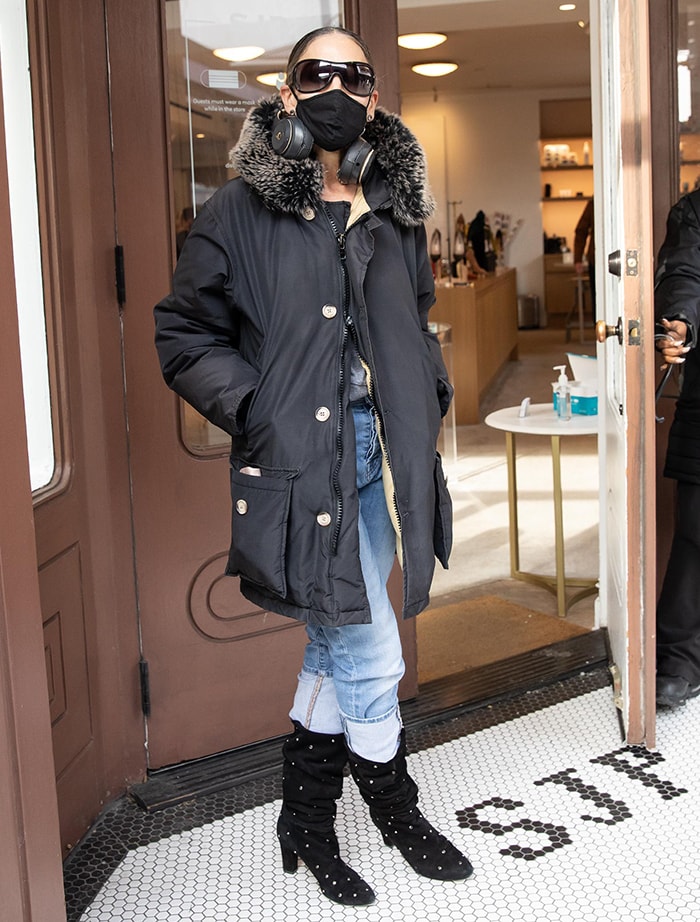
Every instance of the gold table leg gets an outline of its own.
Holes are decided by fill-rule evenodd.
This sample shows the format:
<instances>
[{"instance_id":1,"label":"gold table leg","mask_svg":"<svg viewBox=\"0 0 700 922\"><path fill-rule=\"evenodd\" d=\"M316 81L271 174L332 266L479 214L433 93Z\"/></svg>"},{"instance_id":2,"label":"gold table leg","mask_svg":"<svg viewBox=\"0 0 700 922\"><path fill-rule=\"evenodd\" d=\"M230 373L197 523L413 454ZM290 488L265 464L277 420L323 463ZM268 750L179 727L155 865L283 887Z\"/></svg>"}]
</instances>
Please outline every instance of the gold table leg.
<instances>
[{"instance_id":1,"label":"gold table leg","mask_svg":"<svg viewBox=\"0 0 700 922\"><path fill-rule=\"evenodd\" d=\"M557 612L560 617L565 617L570 607L576 602L597 592L597 580L591 578L567 579L565 573L565 564L561 470L561 452L560 435L551 436L551 452L552 458L555 548L555 576L551 577L521 570L520 566L515 432L506 431L506 453L508 477L509 527L511 577L543 587L554 594L557 599ZM580 590L567 598L568 588L576 588Z\"/></svg>"},{"instance_id":2,"label":"gold table leg","mask_svg":"<svg viewBox=\"0 0 700 922\"><path fill-rule=\"evenodd\" d=\"M517 480L515 446L515 435L511 432L506 432L506 448L508 479L509 523L510 553L511 577L516 578L520 568L519 547L518 511L517 502Z\"/></svg>"}]
</instances>

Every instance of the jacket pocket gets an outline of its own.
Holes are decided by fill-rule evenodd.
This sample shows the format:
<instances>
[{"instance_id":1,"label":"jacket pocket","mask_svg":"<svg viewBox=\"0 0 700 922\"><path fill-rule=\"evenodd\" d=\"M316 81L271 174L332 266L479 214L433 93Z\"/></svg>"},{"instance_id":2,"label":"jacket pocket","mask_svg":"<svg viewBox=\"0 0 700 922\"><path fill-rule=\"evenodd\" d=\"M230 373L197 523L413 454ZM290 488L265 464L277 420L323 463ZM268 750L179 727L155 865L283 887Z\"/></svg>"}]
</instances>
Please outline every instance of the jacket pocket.
<instances>
[{"instance_id":1,"label":"jacket pocket","mask_svg":"<svg viewBox=\"0 0 700 922\"><path fill-rule=\"evenodd\" d=\"M436 453L434 472L435 490L434 547L435 555L443 567L447 569L453 541L453 525L452 502L443 470L440 454Z\"/></svg>"},{"instance_id":2,"label":"jacket pocket","mask_svg":"<svg viewBox=\"0 0 700 922\"><path fill-rule=\"evenodd\" d=\"M287 530L293 479L296 472L278 471L274 476L263 470L258 477L231 468L232 523L232 537L227 570L228 575L236 575L269 589L279 596L285 596L287 591L286 572L286 550Z\"/></svg>"}]
</instances>

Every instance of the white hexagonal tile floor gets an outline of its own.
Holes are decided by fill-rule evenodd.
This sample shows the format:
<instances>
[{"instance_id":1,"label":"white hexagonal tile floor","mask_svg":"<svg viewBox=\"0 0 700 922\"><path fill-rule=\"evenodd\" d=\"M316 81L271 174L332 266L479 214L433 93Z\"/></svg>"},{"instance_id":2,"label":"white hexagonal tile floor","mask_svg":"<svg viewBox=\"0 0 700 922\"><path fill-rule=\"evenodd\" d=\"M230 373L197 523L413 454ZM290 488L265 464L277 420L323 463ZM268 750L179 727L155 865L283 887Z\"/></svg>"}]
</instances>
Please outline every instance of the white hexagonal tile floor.
<instances>
[{"instance_id":1,"label":"white hexagonal tile floor","mask_svg":"<svg viewBox=\"0 0 700 922\"><path fill-rule=\"evenodd\" d=\"M422 811L468 855L476 868L472 879L457 883L435 882L416 876L395 850L384 846L352 781L347 778L336 827L344 856L378 893L375 905L350 909L327 901L303 864L294 876L283 873L275 832L279 801L269 802L129 851L82 915L82 922L320 922L343 919L389 922L399 919L427 922L600 922L696 922L700 917L700 886L697 863L700 852L700 698L677 712L659 714L657 751L624 746L610 690L607 686L415 753L409 756L409 767L420 787Z\"/></svg>"}]
</instances>

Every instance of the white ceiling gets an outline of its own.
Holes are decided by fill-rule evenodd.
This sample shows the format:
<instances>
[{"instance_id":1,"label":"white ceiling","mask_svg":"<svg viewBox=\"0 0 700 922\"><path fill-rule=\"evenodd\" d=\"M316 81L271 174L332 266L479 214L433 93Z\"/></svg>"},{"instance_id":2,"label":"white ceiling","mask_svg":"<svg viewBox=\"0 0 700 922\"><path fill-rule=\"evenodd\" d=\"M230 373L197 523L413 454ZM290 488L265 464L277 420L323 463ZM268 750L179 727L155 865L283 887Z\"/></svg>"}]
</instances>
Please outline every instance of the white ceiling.
<instances>
[{"instance_id":1,"label":"white ceiling","mask_svg":"<svg viewBox=\"0 0 700 922\"><path fill-rule=\"evenodd\" d=\"M559 0L448 0L444 3L425 0L398 0L399 32L433 31L447 33L448 40L436 48L423 51L411 51L400 48L401 93L424 92L463 92L488 89L521 89L575 87L587 88L590 84L589 30L577 26L578 19L588 23L588 0L576 0L576 10L569 12L559 12ZM427 78L414 74L410 68L414 63L448 59L460 66L454 73L440 78Z\"/></svg>"}]
</instances>

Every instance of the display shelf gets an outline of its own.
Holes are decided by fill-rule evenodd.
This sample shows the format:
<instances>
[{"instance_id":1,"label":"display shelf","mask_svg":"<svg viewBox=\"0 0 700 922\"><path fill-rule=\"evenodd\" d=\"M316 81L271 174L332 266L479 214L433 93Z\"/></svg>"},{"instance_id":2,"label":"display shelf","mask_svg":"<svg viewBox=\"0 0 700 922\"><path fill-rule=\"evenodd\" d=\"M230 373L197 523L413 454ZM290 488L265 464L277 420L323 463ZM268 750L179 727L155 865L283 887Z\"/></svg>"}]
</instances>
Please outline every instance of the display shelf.
<instances>
[{"instance_id":1,"label":"display shelf","mask_svg":"<svg viewBox=\"0 0 700 922\"><path fill-rule=\"evenodd\" d=\"M594 169L592 164L585 165L585 164L570 165L566 164L565 165L551 166L541 166L540 168L541 172L556 172L556 173L568 171L589 171ZM694 162L700 162L699 160Z\"/></svg>"},{"instance_id":2,"label":"display shelf","mask_svg":"<svg viewBox=\"0 0 700 922\"><path fill-rule=\"evenodd\" d=\"M591 136L585 137L562 136L556 139L540 139L539 145L540 165L541 170L555 170L592 169L592 140Z\"/></svg>"},{"instance_id":3,"label":"display shelf","mask_svg":"<svg viewBox=\"0 0 700 922\"><path fill-rule=\"evenodd\" d=\"M539 142L540 174L542 182L541 197L542 228L545 236L563 238L569 248L573 248L575 228L585 206L593 197L594 165L588 161L592 154L592 135L578 135L570 134L547 139L541 138ZM561 162L545 162L545 157L552 158L556 156Z\"/></svg>"},{"instance_id":4,"label":"display shelf","mask_svg":"<svg viewBox=\"0 0 700 922\"><path fill-rule=\"evenodd\" d=\"M593 195L577 195L575 196L557 196L543 197L541 200L542 203L557 202L584 202L592 199Z\"/></svg>"}]
</instances>

